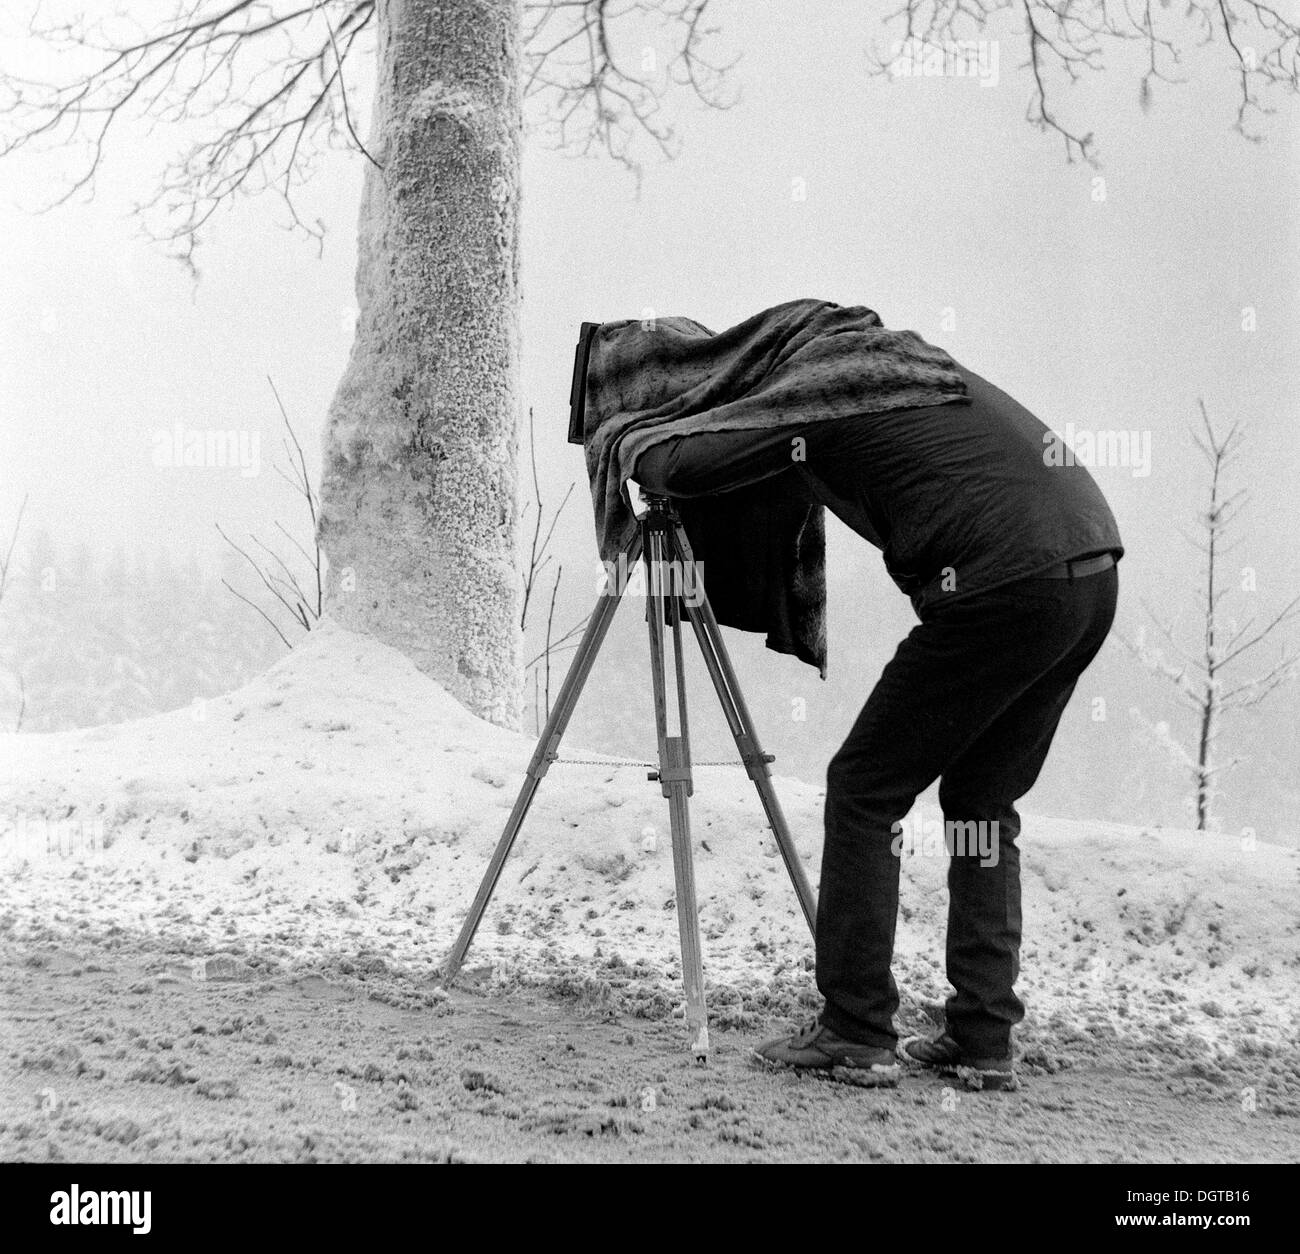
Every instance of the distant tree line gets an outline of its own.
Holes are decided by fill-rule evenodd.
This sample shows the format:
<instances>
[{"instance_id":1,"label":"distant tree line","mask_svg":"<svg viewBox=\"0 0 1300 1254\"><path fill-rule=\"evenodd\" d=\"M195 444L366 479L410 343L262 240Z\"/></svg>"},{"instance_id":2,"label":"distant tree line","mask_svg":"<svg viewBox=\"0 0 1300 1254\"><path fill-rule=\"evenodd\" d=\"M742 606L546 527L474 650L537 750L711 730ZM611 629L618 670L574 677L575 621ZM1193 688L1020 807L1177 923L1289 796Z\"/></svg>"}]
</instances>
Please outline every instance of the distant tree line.
<instances>
[{"instance_id":1,"label":"distant tree line","mask_svg":"<svg viewBox=\"0 0 1300 1254\"><path fill-rule=\"evenodd\" d=\"M10 571L0 611L0 731L46 732L118 722L180 708L237 688L285 654L285 648L222 584L223 578L238 587L248 584L248 573L234 552L203 562L195 555L179 561L162 551L149 555L118 550L98 556L86 545L61 549L47 532L35 532Z\"/></svg>"}]
</instances>

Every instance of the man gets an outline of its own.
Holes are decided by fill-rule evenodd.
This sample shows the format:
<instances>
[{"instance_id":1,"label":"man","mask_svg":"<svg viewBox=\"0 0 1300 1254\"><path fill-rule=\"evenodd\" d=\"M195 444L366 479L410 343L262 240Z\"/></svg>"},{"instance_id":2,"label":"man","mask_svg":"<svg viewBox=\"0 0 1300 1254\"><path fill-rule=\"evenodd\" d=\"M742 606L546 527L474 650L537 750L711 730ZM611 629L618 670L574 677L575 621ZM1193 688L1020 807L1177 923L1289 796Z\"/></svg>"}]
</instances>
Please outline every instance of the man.
<instances>
[{"instance_id":1,"label":"man","mask_svg":"<svg viewBox=\"0 0 1300 1254\"><path fill-rule=\"evenodd\" d=\"M896 1084L902 1064L956 1074L974 1089L1014 1087L1011 1034L1024 1012L1015 990L1022 933L1017 801L1034 784L1075 683L1100 648L1114 617L1121 541L1114 518L1095 482L1036 417L992 384L959 365L970 402L825 419L794 429L707 431L661 441L640 455L633 478L648 491L684 498L712 495L781 475L784 490L794 481L882 552L889 574L910 597L920 620L900 645L828 769L815 968L825 1008L805 1029L758 1047L765 1063L833 1074L862 1084ZM899 862L894 838L918 795L936 779L950 848L946 1028L931 1037L899 1041L893 1019L899 999L891 968L898 904ZM993 842L953 840L955 833L992 834Z\"/></svg>"}]
</instances>

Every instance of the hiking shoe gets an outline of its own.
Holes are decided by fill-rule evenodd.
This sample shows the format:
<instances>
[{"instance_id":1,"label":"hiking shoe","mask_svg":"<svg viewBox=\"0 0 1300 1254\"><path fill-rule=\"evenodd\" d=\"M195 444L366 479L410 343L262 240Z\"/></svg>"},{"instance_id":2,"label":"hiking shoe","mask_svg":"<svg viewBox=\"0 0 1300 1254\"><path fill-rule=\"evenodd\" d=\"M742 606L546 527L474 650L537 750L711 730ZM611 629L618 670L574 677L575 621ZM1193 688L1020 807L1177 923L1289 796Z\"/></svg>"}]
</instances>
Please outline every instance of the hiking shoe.
<instances>
[{"instance_id":1,"label":"hiking shoe","mask_svg":"<svg viewBox=\"0 0 1300 1254\"><path fill-rule=\"evenodd\" d=\"M999 1057L977 1057L967 1055L956 1041L944 1031L928 1037L914 1036L901 1041L897 1050L898 1057L905 1063L915 1067L931 1068L942 1074L955 1076L967 1088L973 1090L1015 1090L1018 1086L1010 1055Z\"/></svg>"},{"instance_id":2,"label":"hiking shoe","mask_svg":"<svg viewBox=\"0 0 1300 1254\"><path fill-rule=\"evenodd\" d=\"M893 1050L851 1041L839 1036L821 1022L819 1018L815 1018L791 1035L766 1041L753 1051L754 1057L765 1065L829 1075L833 1078L866 1087L891 1086L897 1084L900 1069Z\"/></svg>"}]
</instances>

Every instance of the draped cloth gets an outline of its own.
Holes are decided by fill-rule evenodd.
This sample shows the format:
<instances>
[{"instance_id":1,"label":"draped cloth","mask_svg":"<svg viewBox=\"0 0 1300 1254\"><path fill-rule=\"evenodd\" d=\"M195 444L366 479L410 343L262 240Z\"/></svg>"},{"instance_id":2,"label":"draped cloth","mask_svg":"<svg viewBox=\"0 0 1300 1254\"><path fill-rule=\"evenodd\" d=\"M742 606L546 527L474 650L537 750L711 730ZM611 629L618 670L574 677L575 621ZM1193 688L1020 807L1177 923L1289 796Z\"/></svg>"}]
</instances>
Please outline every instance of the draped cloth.
<instances>
[{"instance_id":1,"label":"draped cloth","mask_svg":"<svg viewBox=\"0 0 1300 1254\"><path fill-rule=\"evenodd\" d=\"M775 306L717 334L689 317L604 322L592 341L587 374L584 445L601 559L614 562L638 528L625 487L642 452L662 441L701 432L789 429L792 436L813 421L945 404L966 399L966 383L952 357L911 331L886 329L874 310L803 298ZM824 507L809 501L794 475L781 475L714 495L678 503L684 529L702 569L704 587L720 624L766 634L766 646L814 665L824 679L827 665Z\"/></svg>"}]
</instances>

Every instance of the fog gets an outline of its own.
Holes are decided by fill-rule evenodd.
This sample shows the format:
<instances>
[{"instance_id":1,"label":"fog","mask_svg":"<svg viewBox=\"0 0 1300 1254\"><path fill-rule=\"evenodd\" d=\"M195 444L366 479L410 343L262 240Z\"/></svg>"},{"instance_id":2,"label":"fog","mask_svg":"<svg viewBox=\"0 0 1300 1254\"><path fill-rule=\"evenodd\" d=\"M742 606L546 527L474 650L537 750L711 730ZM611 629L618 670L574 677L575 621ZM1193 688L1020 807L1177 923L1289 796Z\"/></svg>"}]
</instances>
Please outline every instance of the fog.
<instances>
[{"instance_id":1,"label":"fog","mask_svg":"<svg viewBox=\"0 0 1300 1254\"><path fill-rule=\"evenodd\" d=\"M1279 607L1299 590L1296 399L1300 334L1297 106L1283 98L1255 144L1234 133L1235 84L1221 43L1187 53L1182 85L1158 84L1150 111L1139 108L1140 54L1108 55L1106 73L1056 87L1059 110L1098 138L1101 168L1066 162L1063 141L1025 123L1030 87L1015 26L999 23L999 79L869 77L866 53L895 37L874 6L837 2L723 7L721 48L738 52L736 106L713 112L678 94L664 101L682 142L671 162L646 147L641 181L611 160L526 148L523 204L524 400L533 410L545 507L578 482L552 543L566 570L556 617L567 625L590 608L598 568L580 450L564 442L573 343L580 321L682 313L718 330L780 301L809 296L873 307L889 327L911 327L1019 399L1053 427L1134 432L1150 463L1094 468L1125 537L1118 630L1136 633L1146 601L1195 636L1199 555L1187 543L1208 482L1190 435L1201 399L1216 422L1242 421L1248 435L1235 479L1252 493L1227 570L1244 617ZM347 356L353 321L354 228L364 163L339 152L301 193L299 214L327 226L322 248L288 230L284 209L266 197L239 202L213 220L193 275L140 235L130 207L149 193L173 136L138 128L118 133L94 197L37 215L67 169L57 153L0 161L0 535L28 498L21 547L30 577L32 544L44 532L60 552L167 554L216 578L223 560L216 522L234 534L271 534L277 521L307 538L301 500L274 471L284 428L267 380L273 380L316 471L326 410ZM830 678L730 633L753 706L782 769L815 780L912 616L872 550L830 519ZM1182 823L1183 781L1129 709L1190 740L1190 715L1125 652L1108 650L1084 679L1052 763L1026 807L1137 822ZM1225 725L1223 750L1250 758L1224 782L1223 824L1287 840L1299 829L1300 771L1289 737L1300 698L1294 685ZM572 738L599 733L628 750L653 743L648 692L636 706L627 677L603 688L598 675ZM243 465L179 468L159 454L179 427L242 433ZM283 648L257 616L231 602L229 631L260 637L255 656L265 662ZM631 611L610 651L630 664L642 647ZM791 697L816 701L807 723L790 720ZM1242 569L1253 570L1257 592L1237 590ZM530 622L530 656L545 624ZM22 55L11 30L0 51ZM1106 699L1101 723L1089 702Z\"/></svg>"}]
</instances>

